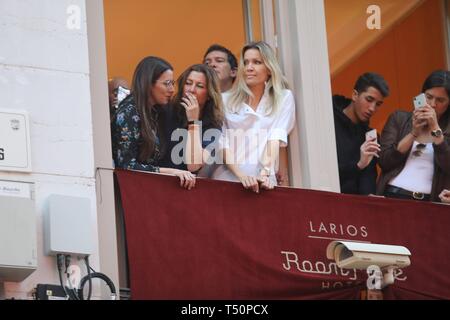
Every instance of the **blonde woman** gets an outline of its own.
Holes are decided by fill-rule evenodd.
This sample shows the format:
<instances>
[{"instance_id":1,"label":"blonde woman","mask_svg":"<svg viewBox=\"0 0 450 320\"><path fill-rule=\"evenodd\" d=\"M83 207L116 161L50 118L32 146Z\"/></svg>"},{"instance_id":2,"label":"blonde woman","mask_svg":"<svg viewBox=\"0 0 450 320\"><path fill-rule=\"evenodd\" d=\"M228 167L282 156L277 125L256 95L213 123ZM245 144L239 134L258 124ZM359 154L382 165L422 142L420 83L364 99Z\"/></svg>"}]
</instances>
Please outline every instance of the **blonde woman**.
<instances>
[{"instance_id":1,"label":"blonde woman","mask_svg":"<svg viewBox=\"0 0 450 320\"><path fill-rule=\"evenodd\" d=\"M279 148L287 146L289 133L293 129L295 121L295 105L294 98L282 73L273 49L266 42L255 42L245 46L242 50L237 79L228 97L224 98L225 116L221 148L225 165L220 166L213 174L214 179L233 181L240 181L244 188L252 190L258 194L260 189L273 189L277 182L276 175L278 168Z\"/></svg>"}]
</instances>

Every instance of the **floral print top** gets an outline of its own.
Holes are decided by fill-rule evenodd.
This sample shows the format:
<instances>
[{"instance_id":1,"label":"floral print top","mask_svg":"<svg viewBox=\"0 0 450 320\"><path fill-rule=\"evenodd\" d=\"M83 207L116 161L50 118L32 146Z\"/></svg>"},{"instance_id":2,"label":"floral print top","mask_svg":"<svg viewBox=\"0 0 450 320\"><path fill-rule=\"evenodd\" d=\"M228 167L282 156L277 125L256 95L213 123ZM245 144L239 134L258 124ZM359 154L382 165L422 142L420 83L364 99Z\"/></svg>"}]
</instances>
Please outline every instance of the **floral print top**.
<instances>
[{"instance_id":1,"label":"floral print top","mask_svg":"<svg viewBox=\"0 0 450 320\"><path fill-rule=\"evenodd\" d=\"M160 142L157 133L155 132L156 138L155 151L152 157L141 163L138 159L140 146L142 139L140 132L140 117L136 108L133 96L130 95L122 101L112 120L111 126L112 146L113 158L116 168L154 172L159 172L159 168L158 164L160 159Z\"/></svg>"}]
</instances>

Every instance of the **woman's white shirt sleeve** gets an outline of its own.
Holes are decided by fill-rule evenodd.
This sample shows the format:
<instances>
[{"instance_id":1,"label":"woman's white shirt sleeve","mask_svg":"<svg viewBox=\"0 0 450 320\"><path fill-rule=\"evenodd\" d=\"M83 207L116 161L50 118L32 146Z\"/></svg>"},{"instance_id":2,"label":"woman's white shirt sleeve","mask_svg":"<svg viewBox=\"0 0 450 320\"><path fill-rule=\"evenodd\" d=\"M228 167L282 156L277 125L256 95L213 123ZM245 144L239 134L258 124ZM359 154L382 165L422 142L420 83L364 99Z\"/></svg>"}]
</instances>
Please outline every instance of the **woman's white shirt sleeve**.
<instances>
[{"instance_id":1,"label":"woman's white shirt sleeve","mask_svg":"<svg viewBox=\"0 0 450 320\"><path fill-rule=\"evenodd\" d=\"M295 123L295 101L292 92L289 90L284 90L284 96L274 123L271 129L268 137L268 141L275 140L280 140L280 147L286 147L288 143L288 136L294 127Z\"/></svg>"}]
</instances>

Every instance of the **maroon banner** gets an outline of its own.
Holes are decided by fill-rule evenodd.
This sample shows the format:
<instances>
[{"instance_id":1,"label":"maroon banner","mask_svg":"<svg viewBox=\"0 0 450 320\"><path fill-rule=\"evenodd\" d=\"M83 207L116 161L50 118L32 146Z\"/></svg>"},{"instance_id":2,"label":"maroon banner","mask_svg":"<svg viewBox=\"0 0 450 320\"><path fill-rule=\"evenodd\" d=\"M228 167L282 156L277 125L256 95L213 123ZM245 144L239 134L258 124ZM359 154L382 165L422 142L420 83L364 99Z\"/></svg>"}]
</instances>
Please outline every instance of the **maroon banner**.
<instances>
[{"instance_id":1,"label":"maroon banner","mask_svg":"<svg viewBox=\"0 0 450 320\"><path fill-rule=\"evenodd\" d=\"M411 266L397 271L395 283L383 290L385 299L450 299L450 206L420 202L356 196L291 188L280 188L258 194L245 190L237 183L198 179L195 188L189 191L181 188L176 177L129 171L116 171L119 181L125 215L132 299L358 299L360 291L366 287L367 272L339 269L334 262L326 258L326 246L335 239L405 246L411 251Z\"/></svg>"}]
</instances>

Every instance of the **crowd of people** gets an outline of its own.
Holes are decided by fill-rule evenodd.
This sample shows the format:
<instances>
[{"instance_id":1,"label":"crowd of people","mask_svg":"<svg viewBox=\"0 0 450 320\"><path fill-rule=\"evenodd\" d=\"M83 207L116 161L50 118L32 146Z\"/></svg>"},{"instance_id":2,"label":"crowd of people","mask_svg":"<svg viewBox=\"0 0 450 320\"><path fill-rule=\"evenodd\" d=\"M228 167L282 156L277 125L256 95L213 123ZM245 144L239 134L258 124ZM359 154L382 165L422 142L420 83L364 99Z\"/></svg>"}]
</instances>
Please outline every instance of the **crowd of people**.
<instances>
[{"instance_id":1,"label":"crowd of people","mask_svg":"<svg viewBox=\"0 0 450 320\"><path fill-rule=\"evenodd\" d=\"M138 170L176 175L180 180L180 185L187 189L195 188L196 176L215 179L240 182L244 188L259 193L261 189L271 190L287 182L287 152L288 136L295 124L295 98L281 70L274 51L267 43L261 41L244 45L238 61L231 51L220 45L214 44L205 51L203 63L190 66L175 81L173 66L162 58L150 56L143 59L135 69L131 86L122 78L111 79L109 83L113 159L116 168ZM439 70L431 73L425 80L421 91L426 97L425 105L411 112L397 111L390 115L380 135L369 127L369 121L390 94L389 86L381 75L369 72L361 75L356 81L351 97L333 96L333 109L341 193L368 195L378 195L394 198L450 203L450 71ZM118 88L131 92L123 100L118 101Z\"/></svg>"}]
</instances>

